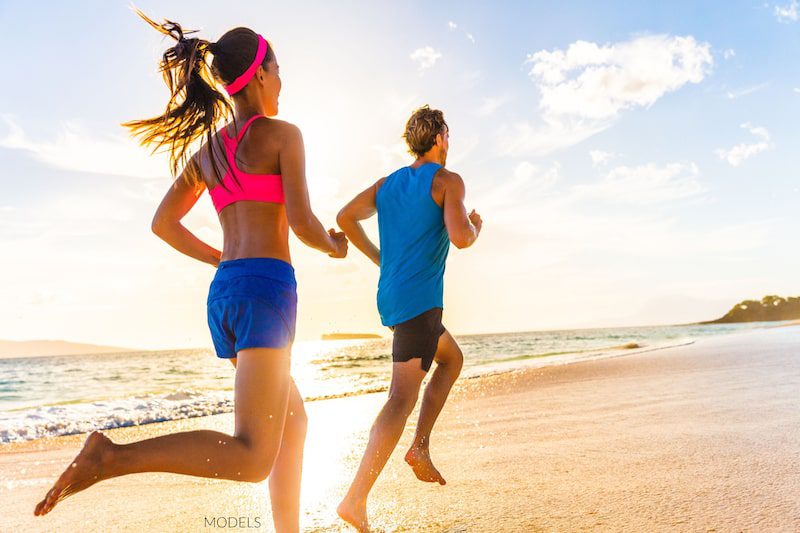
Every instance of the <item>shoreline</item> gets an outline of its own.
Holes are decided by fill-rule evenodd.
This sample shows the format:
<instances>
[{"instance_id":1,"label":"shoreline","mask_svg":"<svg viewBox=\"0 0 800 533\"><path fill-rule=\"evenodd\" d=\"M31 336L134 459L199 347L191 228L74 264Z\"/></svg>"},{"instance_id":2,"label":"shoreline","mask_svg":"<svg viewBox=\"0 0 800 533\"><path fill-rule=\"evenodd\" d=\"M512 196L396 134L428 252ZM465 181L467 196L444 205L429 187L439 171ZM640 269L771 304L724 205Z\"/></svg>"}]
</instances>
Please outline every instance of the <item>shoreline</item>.
<instances>
[{"instance_id":1,"label":"shoreline","mask_svg":"<svg viewBox=\"0 0 800 533\"><path fill-rule=\"evenodd\" d=\"M789 327L702 339L694 344L627 356L506 372L458 382L430 443L434 460L449 482L444 488L418 482L401 458L413 431L414 414L370 501L370 513L375 526L390 531L431 531L718 530L791 530L800 528L800 481L796 474L800 465L800 416L796 400L800 387L800 337ZM164 474L145 474L109 480L60 504L52 514L38 520L27 512L81 446L83 434L10 444L0 449L0 512L10 530L41 531L63 529L141 531L203 530L206 516L259 517L262 531L272 531L266 484L237 483ZM374 416L384 401L381 393L308 403L309 428L304 469L302 531L343 531L334 509L352 477ZM120 443L170 432L197 429L233 430L231 413L110 430L107 434Z\"/></svg>"},{"instance_id":2,"label":"shoreline","mask_svg":"<svg viewBox=\"0 0 800 533\"><path fill-rule=\"evenodd\" d=\"M507 331L455 334L458 338L479 338L503 335L532 334L541 334L576 331L621 330L651 328L685 327L711 325L732 326L753 324L753 329L762 328L785 327L800 324L800 319L784 321L716 323L712 321L704 322L669 324L642 324L634 325L545 329L541 330ZM165 353L177 351L207 351L212 352L213 348L209 346L201 346L177 348L135 348L104 346L67 341L53 340L24 340L20 341L6 340L0 340L0 344L48 343L52 342L76 345L83 345L93 348L98 348L109 351L98 351L58 353L45 353L0 355L0 360L73 357L92 356L122 356L133 353ZM390 340L392 337L385 337L378 334L345 334L341 337L335 337L341 334L324 334L335 338L328 339L306 338L298 341L298 343L325 340L334 342L338 341L359 340ZM781 322L774 325L768 325L776 322Z\"/></svg>"},{"instance_id":3,"label":"shoreline","mask_svg":"<svg viewBox=\"0 0 800 533\"><path fill-rule=\"evenodd\" d=\"M634 343L573 351L515 356L502 360L480 364L465 368L458 381L534 368L543 368L633 355L677 347L694 343L696 339L677 339L650 345L641 345ZM91 430L83 431L72 431L54 435L15 440L0 441L0 451L10 444L28 442L77 435L86 435L93 430L110 431L123 428L138 427L233 413L233 403L222 408L218 405L215 412L143 422L130 422L125 420L115 425L94 424ZM304 402L309 403L361 396L371 394L386 392L389 384L339 393L304 397ZM88 401L82 400L74 400L42 405L35 409L43 409L56 407L93 405L97 402L115 401L119 402L130 401L129 396ZM200 394L232 394L233 389L200 390ZM23 413L30 412L32 408L19 408L5 411L9 413ZM193 394L195 391L181 389L170 393L169 396L186 393ZM163 398L159 394L153 393L148 396L157 401ZM85 427L91 421L73 422ZM732 334L724 332L723 336Z\"/></svg>"}]
</instances>

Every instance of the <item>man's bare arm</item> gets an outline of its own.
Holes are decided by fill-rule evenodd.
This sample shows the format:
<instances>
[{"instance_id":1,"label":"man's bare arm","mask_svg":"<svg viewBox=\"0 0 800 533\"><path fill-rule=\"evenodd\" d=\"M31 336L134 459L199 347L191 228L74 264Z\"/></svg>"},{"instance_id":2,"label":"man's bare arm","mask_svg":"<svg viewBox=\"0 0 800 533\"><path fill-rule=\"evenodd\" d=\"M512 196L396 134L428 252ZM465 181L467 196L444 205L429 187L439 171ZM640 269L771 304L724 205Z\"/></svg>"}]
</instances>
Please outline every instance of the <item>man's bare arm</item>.
<instances>
[{"instance_id":1,"label":"man's bare arm","mask_svg":"<svg viewBox=\"0 0 800 533\"><path fill-rule=\"evenodd\" d=\"M445 179L444 208L444 219L450 241L459 249L468 248L478 239L482 226L482 219L474 210L467 214L464 203L465 195L465 186L461 177L457 173L448 172Z\"/></svg>"},{"instance_id":2,"label":"man's bare arm","mask_svg":"<svg viewBox=\"0 0 800 533\"><path fill-rule=\"evenodd\" d=\"M360 193L341 209L337 217L338 224L350 242L376 264L380 267L380 250L367 236L360 222L373 216L376 212L376 192L386 178L383 178Z\"/></svg>"}]
</instances>

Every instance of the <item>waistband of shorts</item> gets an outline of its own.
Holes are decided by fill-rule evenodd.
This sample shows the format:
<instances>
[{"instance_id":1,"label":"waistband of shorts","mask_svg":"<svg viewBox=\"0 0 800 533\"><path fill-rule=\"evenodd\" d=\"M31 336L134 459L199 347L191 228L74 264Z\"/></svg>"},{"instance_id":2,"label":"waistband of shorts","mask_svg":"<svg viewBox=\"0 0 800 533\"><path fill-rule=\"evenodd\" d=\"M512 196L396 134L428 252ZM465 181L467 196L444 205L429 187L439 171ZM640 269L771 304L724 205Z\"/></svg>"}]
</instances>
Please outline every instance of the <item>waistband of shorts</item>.
<instances>
[{"instance_id":1,"label":"waistband of shorts","mask_svg":"<svg viewBox=\"0 0 800 533\"><path fill-rule=\"evenodd\" d=\"M225 261L219 263L214 280L224 281L241 277L261 277L296 285L295 271L292 265L282 260L274 258L243 258Z\"/></svg>"}]
</instances>

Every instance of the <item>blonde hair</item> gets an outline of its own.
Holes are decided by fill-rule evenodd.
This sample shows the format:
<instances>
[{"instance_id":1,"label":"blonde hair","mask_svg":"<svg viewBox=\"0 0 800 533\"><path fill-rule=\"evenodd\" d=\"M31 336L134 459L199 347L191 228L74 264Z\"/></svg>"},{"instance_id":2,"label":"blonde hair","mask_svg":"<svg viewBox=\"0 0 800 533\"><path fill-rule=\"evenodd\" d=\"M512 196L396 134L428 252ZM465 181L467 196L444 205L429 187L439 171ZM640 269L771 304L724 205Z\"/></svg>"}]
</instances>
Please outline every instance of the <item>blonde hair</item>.
<instances>
[{"instance_id":1,"label":"blonde hair","mask_svg":"<svg viewBox=\"0 0 800 533\"><path fill-rule=\"evenodd\" d=\"M403 136L409 148L409 152L413 155L421 157L431 149L435 144L437 135L442 134L448 126L444 119L443 111L431 109L427 104L414 111L407 123Z\"/></svg>"}]
</instances>

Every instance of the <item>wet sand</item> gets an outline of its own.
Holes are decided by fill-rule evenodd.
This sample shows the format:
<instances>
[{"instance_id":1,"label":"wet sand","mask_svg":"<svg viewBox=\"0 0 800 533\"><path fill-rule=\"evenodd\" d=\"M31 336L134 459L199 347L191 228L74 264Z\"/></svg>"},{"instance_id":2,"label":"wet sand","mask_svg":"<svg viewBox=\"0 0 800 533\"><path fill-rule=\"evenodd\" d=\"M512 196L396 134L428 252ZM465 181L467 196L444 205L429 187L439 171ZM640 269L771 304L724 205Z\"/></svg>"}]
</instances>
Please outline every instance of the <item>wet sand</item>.
<instances>
[{"instance_id":1,"label":"wet sand","mask_svg":"<svg viewBox=\"0 0 800 533\"><path fill-rule=\"evenodd\" d=\"M432 456L448 482L445 488L418 482L402 459L413 430L413 420L375 489L369 506L373 525L388 531L719 531L800 531L800 327L785 327L701 340L691 345L590 362L512 372L462 381L445 408L432 440ZM82 435L0 446L0 531L272 531L266 483L245 484L165 474L144 474L106 481L65 501L45 518L33 517L33 507L80 446ZM305 465L302 525L304 531L349 531L335 516L335 507L347 487L362 452L369 427L382 402L384 393L308 403L309 429ZM232 430L231 414L107 431L115 441L128 441L166 432L200 428Z\"/></svg>"}]
</instances>

